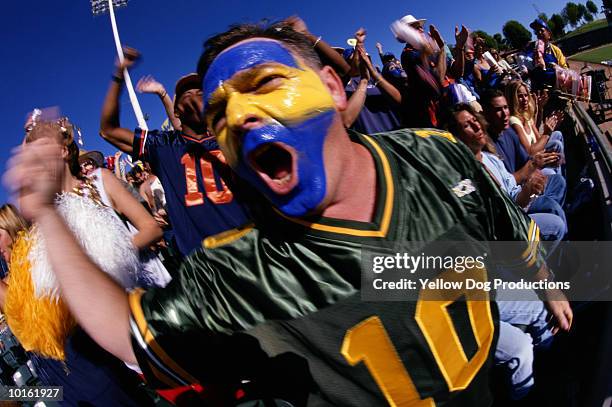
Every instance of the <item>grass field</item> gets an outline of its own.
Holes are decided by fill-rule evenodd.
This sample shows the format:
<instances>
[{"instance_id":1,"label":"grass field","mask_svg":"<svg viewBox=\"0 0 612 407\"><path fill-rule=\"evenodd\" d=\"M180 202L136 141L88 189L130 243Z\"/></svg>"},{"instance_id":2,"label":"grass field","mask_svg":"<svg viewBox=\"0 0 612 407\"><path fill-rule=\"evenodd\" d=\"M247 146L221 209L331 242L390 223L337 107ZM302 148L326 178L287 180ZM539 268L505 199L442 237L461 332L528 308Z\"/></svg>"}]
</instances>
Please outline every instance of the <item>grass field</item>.
<instances>
[{"instance_id":1,"label":"grass field","mask_svg":"<svg viewBox=\"0 0 612 407\"><path fill-rule=\"evenodd\" d=\"M593 30L605 27L607 25L607 21L604 17L603 19L599 19L583 25L574 30L575 31L570 32L561 38L559 39L567 38ZM566 28L570 28L568 25Z\"/></svg>"},{"instance_id":2,"label":"grass field","mask_svg":"<svg viewBox=\"0 0 612 407\"><path fill-rule=\"evenodd\" d=\"M593 49L573 55L570 58L573 60L584 61L594 63L600 63L605 60L612 60L612 43L604 46Z\"/></svg>"}]
</instances>

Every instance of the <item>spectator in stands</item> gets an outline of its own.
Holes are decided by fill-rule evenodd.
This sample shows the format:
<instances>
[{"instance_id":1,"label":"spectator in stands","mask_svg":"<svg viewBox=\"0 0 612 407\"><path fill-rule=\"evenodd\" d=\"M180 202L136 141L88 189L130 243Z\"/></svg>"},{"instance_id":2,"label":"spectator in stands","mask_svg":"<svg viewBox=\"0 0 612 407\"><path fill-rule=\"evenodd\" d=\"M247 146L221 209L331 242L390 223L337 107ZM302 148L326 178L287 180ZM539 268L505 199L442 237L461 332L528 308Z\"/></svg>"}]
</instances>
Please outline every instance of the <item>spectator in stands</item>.
<instances>
[{"instance_id":1,"label":"spectator in stands","mask_svg":"<svg viewBox=\"0 0 612 407\"><path fill-rule=\"evenodd\" d=\"M407 76L401 65L401 62L393 53L389 52L384 53L382 44L377 41L376 46L382 64L382 73L383 77L399 90L402 91L407 87Z\"/></svg>"},{"instance_id":2,"label":"spectator in stands","mask_svg":"<svg viewBox=\"0 0 612 407\"><path fill-rule=\"evenodd\" d=\"M529 47L527 54L533 62L533 68L530 72L532 84L532 90L540 90L547 86L554 86L556 78L556 67L569 68L565 57L561 49L552 43L552 33L546 22L540 18L536 18L530 25L537 37L533 45Z\"/></svg>"},{"instance_id":3,"label":"spectator in stands","mask_svg":"<svg viewBox=\"0 0 612 407\"><path fill-rule=\"evenodd\" d=\"M406 44L401 56L402 67L406 73L408 86L402 98L402 127L436 127L438 123L438 115L440 99L442 95L442 88L446 73L446 55L443 47L439 48L439 43L432 36L441 41L441 37L434 26L430 26L430 34L426 33L424 29L425 19L417 19L411 15L407 15L398 21L418 31L421 37L420 44L411 44L405 39L397 38ZM434 43L439 49L437 50L433 48Z\"/></svg>"},{"instance_id":4,"label":"spectator in stands","mask_svg":"<svg viewBox=\"0 0 612 407\"><path fill-rule=\"evenodd\" d=\"M517 134L510 126L509 121L510 115L509 108L503 93L498 90L491 90L482 95L482 99L484 115L489 125L488 134L494 142L498 154L507 170L513 175L518 185L524 185L532 176L541 177L541 170L547 166L558 163L559 157L558 153L540 151L530 157L520 142ZM528 213L551 213L560 217L567 224L565 214L562 208L565 199L566 189L565 179L560 174L551 174L546 177L546 184L542 195L534 199L529 206Z\"/></svg>"},{"instance_id":5,"label":"spectator in stands","mask_svg":"<svg viewBox=\"0 0 612 407\"><path fill-rule=\"evenodd\" d=\"M484 166L488 172L498 184L513 200L520 208L528 208L534 195L542 195L547 178L541 174L535 173L522 185L518 185L514 177L505 167L501 159L497 156L495 146L486 132L487 125L483 117L467 104L460 104L453 107L450 112L447 125L449 131L466 144ZM561 241L567 232L566 224L563 219L557 215L550 213L539 213L531 211L529 215L538 225L543 240Z\"/></svg>"},{"instance_id":6,"label":"spectator in stands","mask_svg":"<svg viewBox=\"0 0 612 407\"><path fill-rule=\"evenodd\" d=\"M455 76L455 82L465 87L474 100L470 101L471 98L465 97L461 101L457 98L458 102L469 103L476 111L481 112L482 108L479 102L480 96L476 90L476 80L474 76L474 68L475 62L472 36L468 35L469 40L464 42L465 44L462 49L464 60L464 66L460 76ZM458 47L455 47L455 55L459 52Z\"/></svg>"},{"instance_id":7,"label":"spectator in stands","mask_svg":"<svg viewBox=\"0 0 612 407\"><path fill-rule=\"evenodd\" d=\"M455 103L464 102L469 103L476 102L476 95L467 87L460 83L454 83L463 76L465 63L464 51L469 35L467 28L463 25L461 30L455 26L455 48L453 54L434 25L430 25L428 34L423 29L425 19L417 20L411 15L407 15L393 24L392 28L398 40L407 43L402 53L402 65L407 75L407 87L402 93L402 118L404 127L435 127L440 125L438 114L441 108Z\"/></svg>"},{"instance_id":8,"label":"spectator in stands","mask_svg":"<svg viewBox=\"0 0 612 407\"><path fill-rule=\"evenodd\" d=\"M494 48L491 48L490 51L491 54L496 61L499 66L502 70L504 75L505 74L517 74L505 58L501 57L498 50Z\"/></svg>"},{"instance_id":9,"label":"spectator in stands","mask_svg":"<svg viewBox=\"0 0 612 407\"><path fill-rule=\"evenodd\" d=\"M89 151L81 150L79 154L79 164L81 168L81 174L87 177L98 168L104 168L104 157L102 153L98 151Z\"/></svg>"},{"instance_id":10,"label":"spectator in stands","mask_svg":"<svg viewBox=\"0 0 612 407\"><path fill-rule=\"evenodd\" d=\"M208 132L202 120L203 103L201 89L201 78L196 74L186 75L177 81L175 91L174 114L181 120L181 131L162 131L137 129L133 131L121 127L119 117L119 99L123 84L123 69L131 67L139 57L139 53L133 49L125 48L124 52L125 58L124 63L116 66L116 70L103 106L100 125L102 137L121 150L132 155L134 161L141 160L150 164L154 174L158 176L164 188L170 221L174 230L178 249L184 255L201 246L202 239L243 225L250 219L244 207L234 196L227 183L232 181L226 178L228 173L223 155L219 149L216 140Z\"/></svg>"},{"instance_id":11,"label":"spectator in stands","mask_svg":"<svg viewBox=\"0 0 612 407\"><path fill-rule=\"evenodd\" d=\"M192 255L170 287L128 296L100 271L73 242L49 201L54 190L42 188L40 179L35 179L32 193L22 201L29 212L43 223L41 227L52 246L68 245L65 251L50 250L56 263L72 262L58 270L64 294L98 340L126 361L139 361L148 378L160 380L243 383L248 376L259 397L286 399L298 405L311 400L325 404L346 404L358 399L375 406L391 400L383 391L374 392L367 387L374 383L371 377L352 373L369 344L367 340L339 355L338 348L349 349L348 329L371 340L371 326L387 344L389 335L399 341L397 361L415 351L429 353L430 346L461 358L459 368L473 369L474 375L464 380L466 393L450 392L438 366L424 364L418 387L437 388L436 397L489 401L486 380L469 382L476 376L487 379L487 361L495 335L494 310L487 301L473 301L479 312L467 325L477 327L476 355L466 360L460 342L446 340L456 331L445 308L436 301L422 301L428 332L434 331L436 345L424 340L415 302L365 302L360 299L361 242L403 241L418 238L428 241L447 237L524 239L531 223L483 173L477 162L445 132L405 130L369 137L346 131L338 112L347 106L342 82L330 67L321 67L308 41L283 25L263 26L237 26L209 40L199 68L205 75L207 120L218 136L233 168L256 188L267 216L258 220L258 225L206 240L206 247ZM22 188L33 166L52 181L60 152L42 144L28 146L20 153L8 176L14 188ZM551 302L558 327L568 330L573 315L567 301ZM520 263L533 272L542 264L539 254L534 265L531 252ZM382 313L402 320L386 327L400 332L388 332L382 328ZM479 185L468 192L453 183L472 179ZM393 387L405 390L406 375L391 378ZM42 165L33 158L43 152L56 158ZM315 354L322 363L315 366L303 358ZM535 277L541 278L549 274L543 266ZM535 237L524 245L536 247ZM444 154L452 154L456 159L444 160ZM134 310L134 318L130 324L130 305ZM99 306L83 308L92 301ZM139 341L141 334L152 340ZM394 188L403 184L415 188Z\"/></svg>"},{"instance_id":12,"label":"spectator in stands","mask_svg":"<svg viewBox=\"0 0 612 407\"><path fill-rule=\"evenodd\" d=\"M364 134L369 134L395 130L400 127L399 112L401 97L399 90L392 85L373 65L364 48L366 29L361 28L354 33L357 43L354 49L350 48L345 50L344 57L351 66L350 78L345 88L349 100L347 109L342 113L345 126Z\"/></svg>"},{"instance_id":13,"label":"spectator in stands","mask_svg":"<svg viewBox=\"0 0 612 407\"><path fill-rule=\"evenodd\" d=\"M141 175L142 182L139 189L139 193L148 205L151 211L154 215L157 214L161 211L166 212L166 204L165 193L158 177L153 174L148 163L145 163Z\"/></svg>"},{"instance_id":14,"label":"spectator in stands","mask_svg":"<svg viewBox=\"0 0 612 407\"><path fill-rule=\"evenodd\" d=\"M544 133L540 135L535 119L538 113L543 111L544 106L537 106L534 98L529 91L528 87L522 81L513 81L508 84L505 92L511 115L509 122L512 128L517 134L522 145L530 156L542 151L559 153L559 161L556 166L557 170L563 160L564 152L564 146L562 133L554 130L563 117L560 112L556 112L544 120Z\"/></svg>"},{"instance_id":15,"label":"spectator in stands","mask_svg":"<svg viewBox=\"0 0 612 407\"><path fill-rule=\"evenodd\" d=\"M9 265L10 272L7 284L1 286L4 300L1 305L10 328L25 349L36 354L34 360L44 385L64 386L64 401L70 404L115 405L141 405L150 403L137 394L138 379L117 360L97 346L76 324L66 305L60 298L59 287L53 273L57 265L52 266L48 260L47 242L43 243L39 227L35 226L19 237L13 244ZM146 248L162 235L153 220L109 171L97 169L101 176L98 182L82 177L78 160L79 151L73 136L74 130L66 118L51 122L43 121L35 122L26 137L26 144L39 140L60 147L63 153L63 166L57 170L61 193L55 199L58 210L75 235L74 239L87 248L89 256L125 288L134 288L141 271L135 247ZM122 212L141 229L132 237L114 210Z\"/></svg>"},{"instance_id":16,"label":"spectator in stands","mask_svg":"<svg viewBox=\"0 0 612 407\"><path fill-rule=\"evenodd\" d=\"M28 222L20 214L15 206L7 203L0 207L0 254L5 261L9 262L13 242L15 242L18 236L19 232L26 230L29 226Z\"/></svg>"},{"instance_id":17,"label":"spectator in stands","mask_svg":"<svg viewBox=\"0 0 612 407\"><path fill-rule=\"evenodd\" d=\"M140 184L139 190L134 197L148 209L159 228L163 229L165 240L172 241L173 233L168 230L169 225L165 208L165 199L163 190L156 176L150 174L150 169L148 164L139 163L134 168L134 175ZM111 172L104 169L104 158L101 152L95 151L86 152L82 150L79 156L79 163L81 167L81 174L88 178L93 182L100 193L100 198L104 204L115 209L123 218L121 219L125 224L132 234L137 234L139 229L135 226L133 218L125 217L124 212L117 209L112 197L102 181ZM165 242L160 239L155 244L139 248L139 254L143 270L138 285L143 287L154 286L164 286L171 278L155 251L150 248L159 245L165 246ZM157 203L164 202L163 206L157 206L150 185L156 186ZM118 181L134 196L133 192L134 188L121 180Z\"/></svg>"},{"instance_id":18,"label":"spectator in stands","mask_svg":"<svg viewBox=\"0 0 612 407\"><path fill-rule=\"evenodd\" d=\"M496 351L496 363L504 367L510 377L510 394L513 399L519 399L525 396L534 384L533 371L534 347L547 347L553 334L547 327L547 313L543 303L533 294L533 301L497 301L500 314L500 334ZM509 173L495 153L495 147L486 133L486 123L482 117L467 104L461 104L452 108L448 122L449 130L468 146L497 184L522 208L529 205L531 195L542 195L545 182L545 177L531 177L523 186L517 185L513 175ZM530 213L529 215L538 225L541 237L545 240L559 241L563 238L567 230L563 219L551 213ZM500 297L510 296L508 292Z\"/></svg>"},{"instance_id":19,"label":"spectator in stands","mask_svg":"<svg viewBox=\"0 0 612 407\"><path fill-rule=\"evenodd\" d=\"M474 64L473 71L477 89L480 94L485 90L497 87L501 78L502 71L497 64L493 64L485 58L485 54L489 49L486 45L483 38L476 36L474 39Z\"/></svg>"}]
</instances>

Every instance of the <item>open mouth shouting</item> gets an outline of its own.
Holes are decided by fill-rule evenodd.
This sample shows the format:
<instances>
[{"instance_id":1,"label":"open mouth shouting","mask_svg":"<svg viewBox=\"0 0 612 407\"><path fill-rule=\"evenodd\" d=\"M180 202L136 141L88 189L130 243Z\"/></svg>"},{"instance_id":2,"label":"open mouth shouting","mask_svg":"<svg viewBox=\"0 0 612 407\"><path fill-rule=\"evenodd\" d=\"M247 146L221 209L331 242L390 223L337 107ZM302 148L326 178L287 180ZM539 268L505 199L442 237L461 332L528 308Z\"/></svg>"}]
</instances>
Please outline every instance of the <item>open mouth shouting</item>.
<instances>
[{"instance_id":1,"label":"open mouth shouting","mask_svg":"<svg viewBox=\"0 0 612 407\"><path fill-rule=\"evenodd\" d=\"M277 142L269 142L259 146L249 154L249 163L253 169L270 189L275 193L279 195L284 195L288 194L295 188L298 183L297 156L295 149L283 143Z\"/></svg>"}]
</instances>

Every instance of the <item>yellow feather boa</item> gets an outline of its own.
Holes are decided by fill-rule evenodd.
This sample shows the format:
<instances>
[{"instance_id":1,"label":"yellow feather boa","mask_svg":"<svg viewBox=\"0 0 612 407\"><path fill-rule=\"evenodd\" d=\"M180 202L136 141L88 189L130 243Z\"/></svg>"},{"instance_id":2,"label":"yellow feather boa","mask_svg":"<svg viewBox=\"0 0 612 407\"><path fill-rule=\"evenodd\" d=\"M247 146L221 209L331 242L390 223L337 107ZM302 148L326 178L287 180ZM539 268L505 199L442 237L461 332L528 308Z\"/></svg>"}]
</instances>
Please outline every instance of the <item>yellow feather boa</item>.
<instances>
[{"instance_id":1,"label":"yellow feather boa","mask_svg":"<svg viewBox=\"0 0 612 407\"><path fill-rule=\"evenodd\" d=\"M66 340L76 324L65 303L60 299L52 299L46 296L40 298L36 297L30 272L31 266L28 255L34 242L35 233L30 232L21 234L13 245L10 264L10 271L7 283L8 287L4 309L5 316L11 330L25 349L29 351L33 351L46 357L61 360L66 359L64 350Z\"/></svg>"}]
</instances>

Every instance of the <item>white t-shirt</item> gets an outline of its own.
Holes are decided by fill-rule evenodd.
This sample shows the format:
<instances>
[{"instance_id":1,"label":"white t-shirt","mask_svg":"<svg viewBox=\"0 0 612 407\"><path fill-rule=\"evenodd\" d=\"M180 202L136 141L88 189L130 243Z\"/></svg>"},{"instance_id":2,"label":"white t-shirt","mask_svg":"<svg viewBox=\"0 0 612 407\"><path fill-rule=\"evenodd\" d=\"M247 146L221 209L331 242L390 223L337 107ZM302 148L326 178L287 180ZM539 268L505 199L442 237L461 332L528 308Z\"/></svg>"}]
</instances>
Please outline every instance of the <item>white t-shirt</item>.
<instances>
[{"instance_id":1,"label":"white t-shirt","mask_svg":"<svg viewBox=\"0 0 612 407\"><path fill-rule=\"evenodd\" d=\"M523 126L521 119L515 116L511 116L509 121L510 125L514 125L515 124L521 127L530 144L534 144L537 140L535 134L533 130L533 120L531 119L527 122L526 126Z\"/></svg>"}]
</instances>

